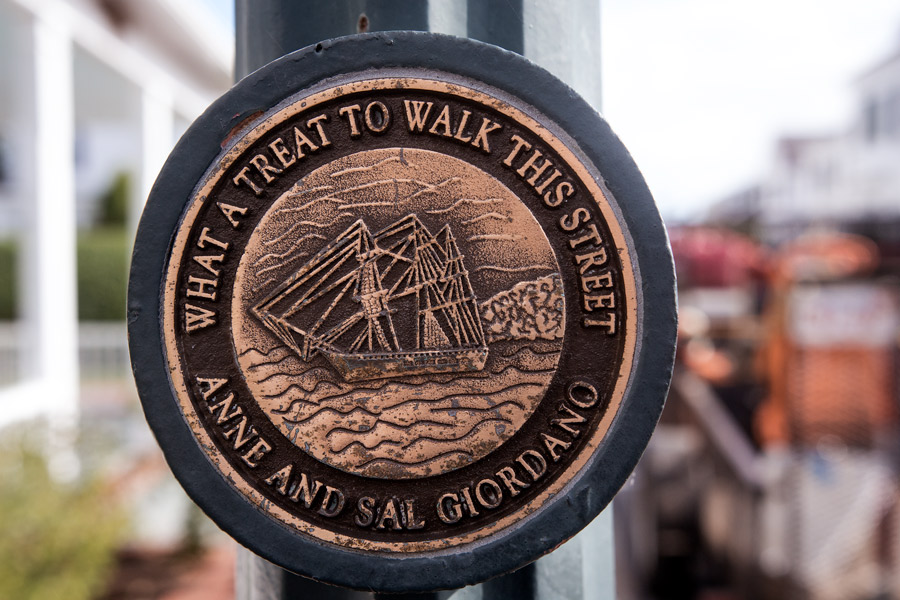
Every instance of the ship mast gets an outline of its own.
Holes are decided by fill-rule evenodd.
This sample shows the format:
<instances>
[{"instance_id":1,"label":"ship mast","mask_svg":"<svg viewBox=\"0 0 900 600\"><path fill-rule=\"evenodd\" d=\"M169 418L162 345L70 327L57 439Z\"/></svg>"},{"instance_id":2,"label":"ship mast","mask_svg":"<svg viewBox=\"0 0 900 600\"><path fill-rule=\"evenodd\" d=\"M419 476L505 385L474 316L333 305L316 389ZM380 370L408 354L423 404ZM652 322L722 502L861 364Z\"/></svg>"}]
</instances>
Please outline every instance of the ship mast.
<instances>
[{"instance_id":1,"label":"ship mast","mask_svg":"<svg viewBox=\"0 0 900 600\"><path fill-rule=\"evenodd\" d=\"M446 258L446 266L443 279L445 283L443 290L443 295L446 300L448 309L453 315L453 322L457 326L454 330L460 345L483 345L485 339L478 311L477 301L468 276L468 272L463 263L463 256L460 252L451 229L447 224L437 236L445 238L443 247Z\"/></svg>"},{"instance_id":2,"label":"ship mast","mask_svg":"<svg viewBox=\"0 0 900 600\"><path fill-rule=\"evenodd\" d=\"M359 277L357 281L357 292L353 299L361 304L363 316L367 319L367 326L350 347L349 352L358 352L365 343L369 352L381 352L399 351L400 348L390 315L391 311L387 305L388 291L382 287L376 262L380 254L376 246L358 254L359 270ZM382 320L386 321L392 337L393 346L388 340L381 324Z\"/></svg>"}]
</instances>

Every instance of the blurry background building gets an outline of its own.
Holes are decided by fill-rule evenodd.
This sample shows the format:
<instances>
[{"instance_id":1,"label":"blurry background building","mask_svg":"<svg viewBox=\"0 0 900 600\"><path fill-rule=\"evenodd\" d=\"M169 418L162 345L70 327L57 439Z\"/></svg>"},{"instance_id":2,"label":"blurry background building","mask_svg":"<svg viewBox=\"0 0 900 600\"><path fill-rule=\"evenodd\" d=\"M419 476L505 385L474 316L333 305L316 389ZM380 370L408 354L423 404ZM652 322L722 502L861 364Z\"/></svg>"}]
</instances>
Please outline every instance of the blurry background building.
<instances>
[{"instance_id":1,"label":"blurry background building","mask_svg":"<svg viewBox=\"0 0 900 600\"><path fill-rule=\"evenodd\" d=\"M669 598L862 600L900 598L900 350L900 49L855 78L856 109L847 129L816 136L785 136L776 142L770 168L758 181L720 200L696 223L670 229L679 282L680 336L675 380L663 418L631 484L616 500L620 583L630 586L630 598Z\"/></svg>"},{"instance_id":2,"label":"blurry background building","mask_svg":"<svg viewBox=\"0 0 900 600\"><path fill-rule=\"evenodd\" d=\"M4 484L0 497L0 560L15 567L0 571L0 597L34 598L95 596L108 587L114 598L116 586L149 585L142 597L153 597L152 586L173 585L159 568L148 578L135 571L110 584L90 579L108 576L110 566L102 540L122 549L114 573L128 569L128 551L139 550L166 556L170 547L181 547L195 517L178 485L174 483L143 420L131 382L125 334L125 290L131 242L143 202L167 154L189 123L232 83L233 41L228 4L183 0L0 0L0 426L4 427L0 453ZM118 507L126 507L121 527L111 529ZM34 589L15 587L32 576ZM62 505L58 517L48 504L57 501Z\"/></svg>"},{"instance_id":3,"label":"blurry background building","mask_svg":"<svg viewBox=\"0 0 900 600\"><path fill-rule=\"evenodd\" d=\"M884 259L891 265L900 258L900 108L900 46L895 52L864 71L852 83L855 100L854 113L845 129L817 136L784 136L777 142L769 171L756 183L719 201L710 209L708 221L722 225L756 233L764 243L777 244L793 239L811 227L828 228L864 234L880 244Z\"/></svg>"}]
</instances>

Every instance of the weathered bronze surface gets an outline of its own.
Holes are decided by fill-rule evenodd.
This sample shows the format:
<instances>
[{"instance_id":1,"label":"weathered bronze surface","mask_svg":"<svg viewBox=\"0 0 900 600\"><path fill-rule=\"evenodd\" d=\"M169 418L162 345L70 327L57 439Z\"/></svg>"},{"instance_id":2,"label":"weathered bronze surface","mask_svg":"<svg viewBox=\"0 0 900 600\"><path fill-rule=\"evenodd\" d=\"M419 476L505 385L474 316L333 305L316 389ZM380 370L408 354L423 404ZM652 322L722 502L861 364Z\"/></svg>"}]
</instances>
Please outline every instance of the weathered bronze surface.
<instances>
[{"instance_id":1,"label":"weathered bronze surface","mask_svg":"<svg viewBox=\"0 0 900 600\"><path fill-rule=\"evenodd\" d=\"M636 278L625 237L598 175L534 108L527 111L498 92L447 78L399 73L349 76L295 96L238 131L190 198L171 247L164 287L162 326L171 379L184 417L212 463L236 489L265 513L303 535L356 550L414 552L448 549L489 537L525 520L568 485L589 462L615 419L630 373L636 345Z\"/></svg>"}]
</instances>

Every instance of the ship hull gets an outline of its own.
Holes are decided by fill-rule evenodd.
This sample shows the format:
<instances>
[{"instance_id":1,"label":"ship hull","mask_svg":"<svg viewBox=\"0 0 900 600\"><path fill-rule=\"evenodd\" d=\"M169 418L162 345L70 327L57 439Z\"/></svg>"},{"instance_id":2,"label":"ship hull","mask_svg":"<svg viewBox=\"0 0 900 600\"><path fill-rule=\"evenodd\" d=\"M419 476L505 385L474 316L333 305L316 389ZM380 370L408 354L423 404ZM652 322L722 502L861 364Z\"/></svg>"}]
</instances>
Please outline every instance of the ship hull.
<instances>
[{"instance_id":1,"label":"ship hull","mask_svg":"<svg viewBox=\"0 0 900 600\"><path fill-rule=\"evenodd\" d=\"M421 374L458 373L483 370L488 354L488 347L483 347L455 350L431 350L369 354L365 355L322 351L334 368L348 381L353 381Z\"/></svg>"}]
</instances>

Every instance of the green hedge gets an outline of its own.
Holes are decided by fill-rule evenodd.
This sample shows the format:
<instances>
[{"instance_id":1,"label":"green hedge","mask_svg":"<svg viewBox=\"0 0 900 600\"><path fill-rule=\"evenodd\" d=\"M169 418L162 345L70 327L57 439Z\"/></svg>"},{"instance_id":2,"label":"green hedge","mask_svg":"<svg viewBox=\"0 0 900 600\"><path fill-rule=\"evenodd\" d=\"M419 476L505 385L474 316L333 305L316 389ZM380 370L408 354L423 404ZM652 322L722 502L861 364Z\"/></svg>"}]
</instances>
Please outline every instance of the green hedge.
<instances>
[{"instance_id":1,"label":"green hedge","mask_svg":"<svg viewBox=\"0 0 900 600\"><path fill-rule=\"evenodd\" d=\"M78 316L80 320L124 320L130 250L130 240L123 227L108 227L79 233L77 243ZM0 320L11 320L20 316L18 305L18 267L19 245L15 239L2 239L0 243Z\"/></svg>"},{"instance_id":2,"label":"green hedge","mask_svg":"<svg viewBox=\"0 0 900 600\"><path fill-rule=\"evenodd\" d=\"M126 313L126 300L130 242L124 228L113 227L83 232L79 234L77 247L78 267L78 314L80 320L124 320Z\"/></svg>"},{"instance_id":3,"label":"green hedge","mask_svg":"<svg viewBox=\"0 0 900 600\"><path fill-rule=\"evenodd\" d=\"M2 239L0 243L0 320L10 320L16 318L18 312L16 287L18 268L18 245L14 239Z\"/></svg>"}]
</instances>

